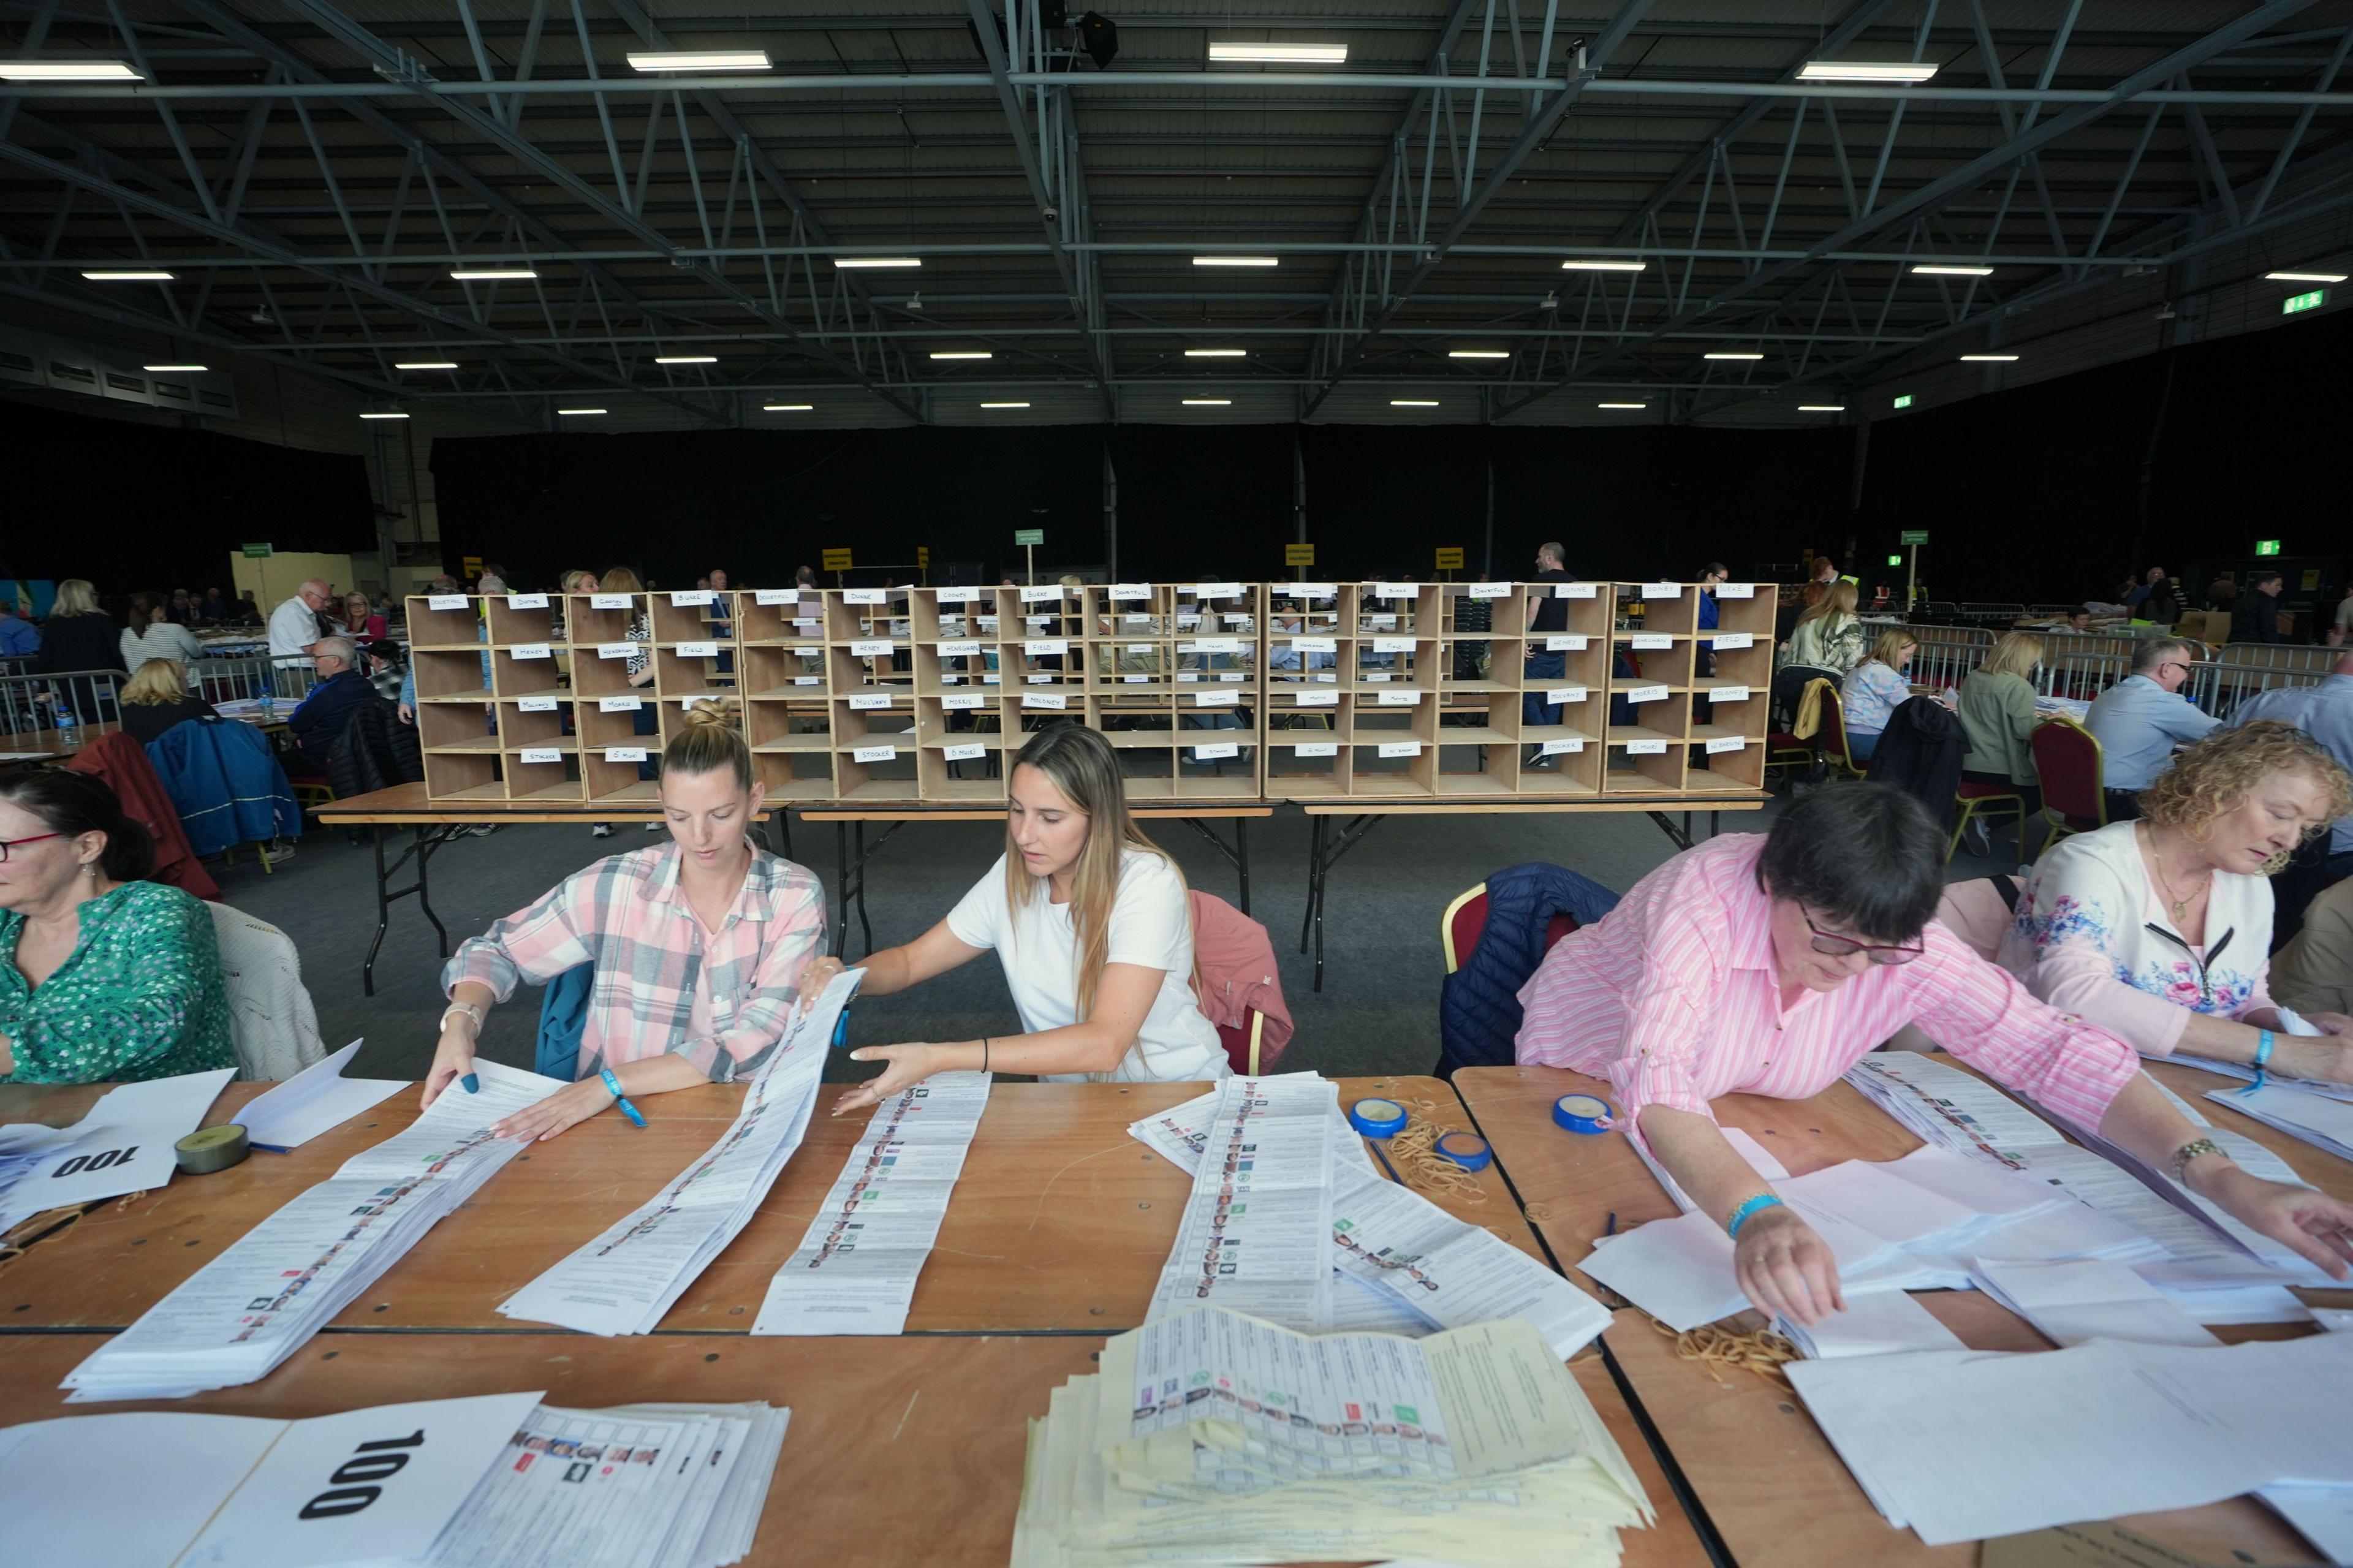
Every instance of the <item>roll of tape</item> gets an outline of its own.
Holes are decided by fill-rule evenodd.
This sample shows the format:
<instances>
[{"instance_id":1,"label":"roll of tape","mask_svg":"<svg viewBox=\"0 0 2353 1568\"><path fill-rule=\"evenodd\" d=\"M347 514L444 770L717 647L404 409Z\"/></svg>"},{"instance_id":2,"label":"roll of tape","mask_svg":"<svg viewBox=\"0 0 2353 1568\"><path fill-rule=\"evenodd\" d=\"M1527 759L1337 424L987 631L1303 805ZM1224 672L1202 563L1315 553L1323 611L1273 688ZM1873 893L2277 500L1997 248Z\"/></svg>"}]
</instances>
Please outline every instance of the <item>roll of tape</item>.
<instances>
[{"instance_id":1,"label":"roll of tape","mask_svg":"<svg viewBox=\"0 0 2353 1568\"><path fill-rule=\"evenodd\" d=\"M1596 1134L1606 1131L1606 1123L1611 1113L1611 1107L1595 1095L1571 1094L1557 1098L1553 1108L1552 1117L1556 1125L1578 1134Z\"/></svg>"},{"instance_id":2,"label":"roll of tape","mask_svg":"<svg viewBox=\"0 0 2353 1568\"><path fill-rule=\"evenodd\" d=\"M1352 1127L1364 1137L1386 1140L1403 1131L1408 1122L1408 1113L1402 1106L1392 1100L1369 1097L1354 1103L1348 1110L1348 1119Z\"/></svg>"},{"instance_id":3,"label":"roll of tape","mask_svg":"<svg viewBox=\"0 0 2353 1568\"><path fill-rule=\"evenodd\" d=\"M234 1122L204 1129L178 1140L174 1145L175 1159L179 1171L192 1174L210 1173L240 1163L249 1156L250 1145L246 1128Z\"/></svg>"},{"instance_id":4,"label":"roll of tape","mask_svg":"<svg viewBox=\"0 0 2353 1568\"><path fill-rule=\"evenodd\" d=\"M1469 1171L1479 1171L1492 1163L1492 1152L1485 1140L1473 1133L1458 1131L1442 1134L1435 1141L1434 1149L1440 1156Z\"/></svg>"}]
</instances>

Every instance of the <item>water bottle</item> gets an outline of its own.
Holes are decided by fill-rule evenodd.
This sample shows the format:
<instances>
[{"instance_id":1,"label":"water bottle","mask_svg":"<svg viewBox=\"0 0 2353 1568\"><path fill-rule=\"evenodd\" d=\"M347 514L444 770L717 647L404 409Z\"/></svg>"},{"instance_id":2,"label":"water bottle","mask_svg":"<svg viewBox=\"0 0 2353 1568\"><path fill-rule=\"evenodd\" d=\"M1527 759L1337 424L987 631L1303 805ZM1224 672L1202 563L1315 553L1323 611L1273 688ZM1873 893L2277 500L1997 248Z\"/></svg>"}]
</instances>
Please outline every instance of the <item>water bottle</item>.
<instances>
[{"instance_id":1,"label":"water bottle","mask_svg":"<svg viewBox=\"0 0 2353 1568\"><path fill-rule=\"evenodd\" d=\"M274 697L272 693L265 692L259 700L259 715L264 723L274 721Z\"/></svg>"},{"instance_id":2,"label":"water bottle","mask_svg":"<svg viewBox=\"0 0 2353 1568\"><path fill-rule=\"evenodd\" d=\"M58 744L60 752L69 754L78 752L79 744L76 716L70 702L60 700L58 706L57 721Z\"/></svg>"}]
</instances>

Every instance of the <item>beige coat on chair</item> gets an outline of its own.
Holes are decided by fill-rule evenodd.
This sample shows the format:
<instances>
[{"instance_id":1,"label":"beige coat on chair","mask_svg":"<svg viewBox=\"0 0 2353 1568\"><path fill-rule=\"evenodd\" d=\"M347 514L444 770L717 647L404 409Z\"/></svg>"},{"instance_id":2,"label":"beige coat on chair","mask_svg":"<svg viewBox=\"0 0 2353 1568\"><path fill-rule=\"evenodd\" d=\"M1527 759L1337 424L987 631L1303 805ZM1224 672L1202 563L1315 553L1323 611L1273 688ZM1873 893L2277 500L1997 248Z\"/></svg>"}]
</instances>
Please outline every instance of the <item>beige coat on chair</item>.
<instances>
[{"instance_id":1,"label":"beige coat on chair","mask_svg":"<svg viewBox=\"0 0 2353 1568\"><path fill-rule=\"evenodd\" d=\"M326 1056L311 999L301 980L299 952L280 929L220 902L205 904L213 916L230 1011L240 1079L278 1080L291 1077Z\"/></svg>"}]
</instances>

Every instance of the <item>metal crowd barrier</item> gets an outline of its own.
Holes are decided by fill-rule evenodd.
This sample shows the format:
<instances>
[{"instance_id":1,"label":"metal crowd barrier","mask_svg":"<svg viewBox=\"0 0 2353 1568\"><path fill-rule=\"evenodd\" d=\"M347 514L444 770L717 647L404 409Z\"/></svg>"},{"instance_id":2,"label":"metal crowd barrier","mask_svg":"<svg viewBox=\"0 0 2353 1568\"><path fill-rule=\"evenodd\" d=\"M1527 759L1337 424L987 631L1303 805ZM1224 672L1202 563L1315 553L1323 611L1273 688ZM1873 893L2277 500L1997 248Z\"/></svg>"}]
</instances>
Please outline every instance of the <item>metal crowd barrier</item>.
<instances>
[{"instance_id":1,"label":"metal crowd barrier","mask_svg":"<svg viewBox=\"0 0 2353 1568\"><path fill-rule=\"evenodd\" d=\"M315 670L308 662L280 667L266 655L200 658L187 668L191 694L213 703L258 698L267 694L282 701L300 702L318 682Z\"/></svg>"},{"instance_id":2,"label":"metal crowd barrier","mask_svg":"<svg viewBox=\"0 0 2353 1568\"><path fill-rule=\"evenodd\" d=\"M2087 701L2129 674L2138 637L2114 634L2054 633L2042 636L2045 654L2038 671L2037 685L2042 694Z\"/></svg>"},{"instance_id":3,"label":"metal crowd barrier","mask_svg":"<svg viewBox=\"0 0 2353 1568\"><path fill-rule=\"evenodd\" d=\"M60 710L69 712L79 725L115 721L119 719L118 689L126 677L120 671L100 670L37 675L23 674L0 675L0 729L28 737L34 732L56 729Z\"/></svg>"},{"instance_id":4,"label":"metal crowd barrier","mask_svg":"<svg viewBox=\"0 0 2353 1568\"><path fill-rule=\"evenodd\" d=\"M1954 688L1980 663L1995 640L1993 633L1978 627L1915 625L1910 628L1918 639L1908 675L1915 684L1937 688Z\"/></svg>"},{"instance_id":5,"label":"metal crowd barrier","mask_svg":"<svg viewBox=\"0 0 2353 1568\"><path fill-rule=\"evenodd\" d=\"M2259 692L2280 688L2316 684L2327 676L2341 650L2320 647L2298 646L2224 645L2213 661L2197 666L2185 690L2194 705L2227 720L2240 704Z\"/></svg>"}]
</instances>

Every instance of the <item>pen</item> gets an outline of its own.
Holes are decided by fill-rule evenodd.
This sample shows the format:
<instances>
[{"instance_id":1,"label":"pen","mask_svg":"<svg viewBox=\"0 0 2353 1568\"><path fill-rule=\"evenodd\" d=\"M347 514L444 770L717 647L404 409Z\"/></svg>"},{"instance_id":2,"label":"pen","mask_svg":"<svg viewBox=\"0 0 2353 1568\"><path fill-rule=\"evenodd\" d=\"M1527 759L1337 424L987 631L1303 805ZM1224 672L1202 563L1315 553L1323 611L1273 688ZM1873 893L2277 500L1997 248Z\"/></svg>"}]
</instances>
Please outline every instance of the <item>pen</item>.
<instances>
[{"instance_id":1,"label":"pen","mask_svg":"<svg viewBox=\"0 0 2353 1568\"><path fill-rule=\"evenodd\" d=\"M1604 1233L1604 1237L1614 1236L1617 1228L1618 1217L1613 1210L1608 1215Z\"/></svg>"},{"instance_id":2,"label":"pen","mask_svg":"<svg viewBox=\"0 0 2353 1568\"><path fill-rule=\"evenodd\" d=\"M1367 1140L1368 1144L1384 1169L1388 1171L1390 1181L1401 1185L1405 1184L1390 1162L1378 1140Z\"/></svg>"}]
</instances>

